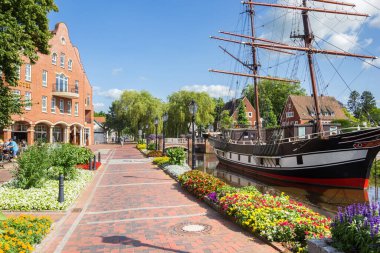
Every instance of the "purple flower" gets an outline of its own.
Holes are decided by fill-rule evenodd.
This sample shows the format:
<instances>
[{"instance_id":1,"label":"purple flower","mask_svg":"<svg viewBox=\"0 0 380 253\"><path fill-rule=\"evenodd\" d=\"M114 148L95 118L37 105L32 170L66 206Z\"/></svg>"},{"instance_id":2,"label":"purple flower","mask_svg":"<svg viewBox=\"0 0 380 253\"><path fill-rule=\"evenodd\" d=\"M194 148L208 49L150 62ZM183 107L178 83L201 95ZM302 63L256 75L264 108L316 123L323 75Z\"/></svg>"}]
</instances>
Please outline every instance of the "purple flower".
<instances>
[{"instance_id":1,"label":"purple flower","mask_svg":"<svg viewBox=\"0 0 380 253\"><path fill-rule=\"evenodd\" d=\"M211 199L214 203L218 202L217 193L216 192L212 192L207 195L209 199Z\"/></svg>"}]
</instances>

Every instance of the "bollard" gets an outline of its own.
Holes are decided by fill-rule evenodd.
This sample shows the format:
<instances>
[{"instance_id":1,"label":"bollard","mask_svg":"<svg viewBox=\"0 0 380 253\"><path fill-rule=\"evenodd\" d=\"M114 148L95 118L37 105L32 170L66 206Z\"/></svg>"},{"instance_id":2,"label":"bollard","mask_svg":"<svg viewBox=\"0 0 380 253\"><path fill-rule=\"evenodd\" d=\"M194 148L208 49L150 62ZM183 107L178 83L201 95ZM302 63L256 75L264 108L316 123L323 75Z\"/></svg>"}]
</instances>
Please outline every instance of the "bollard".
<instances>
[{"instance_id":1,"label":"bollard","mask_svg":"<svg viewBox=\"0 0 380 253\"><path fill-rule=\"evenodd\" d=\"M92 170L92 159L90 156L89 161L89 168L87 169Z\"/></svg>"},{"instance_id":2,"label":"bollard","mask_svg":"<svg viewBox=\"0 0 380 253\"><path fill-rule=\"evenodd\" d=\"M96 155L94 155L94 160L93 158L94 162L93 170L96 170Z\"/></svg>"},{"instance_id":3,"label":"bollard","mask_svg":"<svg viewBox=\"0 0 380 253\"><path fill-rule=\"evenodd\" d=\"M101 155L99 151L98 154L98 162L101 162Z\"/></svg>"},{"instance_id":4,"label":"bollard","mask_svg":"<svg viewBox=\"0 0 380 253\"><path fill-rule=\"evenodd\" d=\"M59 177L59 189L58 202L60 202L60 203L64 202L64 178L63 174L60 174Z\"/></svg>"}]
</instances>

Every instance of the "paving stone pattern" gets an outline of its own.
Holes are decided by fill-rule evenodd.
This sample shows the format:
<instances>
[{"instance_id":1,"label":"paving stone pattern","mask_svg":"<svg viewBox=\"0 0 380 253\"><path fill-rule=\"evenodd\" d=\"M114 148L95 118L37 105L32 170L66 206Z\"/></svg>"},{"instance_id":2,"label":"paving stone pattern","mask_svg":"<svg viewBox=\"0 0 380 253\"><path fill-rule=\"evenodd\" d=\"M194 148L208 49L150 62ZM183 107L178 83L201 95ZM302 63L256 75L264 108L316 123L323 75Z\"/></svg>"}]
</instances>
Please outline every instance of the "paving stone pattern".
<instances>
[{"instance_id":1,"label":"paving stone pattern","mask_svg":"<svg viewBox=\"0 0 380 253\"><path fill-rule=\"evenodd\" d=\"M139 163L117 163L118 159L145 159L132 145L117 146L98 145L97 149L109 150L108 154L103 154L102 160L107 161L97 173L94 180L80 198L75 208L76 212L70 212L57 223L51 234L36 251L39 252L81 252L85 253L108 252L133 252L137 253L150 252L206 253L210 252L269 253L279 251L246 233L240 227L225 219L215 211L180 188L178 184L161 170L155 167L149 162ZM176 233L174 229L180 223L185 224L205 224L212 228L203 233Z\"/></svg>"}]
</instances>

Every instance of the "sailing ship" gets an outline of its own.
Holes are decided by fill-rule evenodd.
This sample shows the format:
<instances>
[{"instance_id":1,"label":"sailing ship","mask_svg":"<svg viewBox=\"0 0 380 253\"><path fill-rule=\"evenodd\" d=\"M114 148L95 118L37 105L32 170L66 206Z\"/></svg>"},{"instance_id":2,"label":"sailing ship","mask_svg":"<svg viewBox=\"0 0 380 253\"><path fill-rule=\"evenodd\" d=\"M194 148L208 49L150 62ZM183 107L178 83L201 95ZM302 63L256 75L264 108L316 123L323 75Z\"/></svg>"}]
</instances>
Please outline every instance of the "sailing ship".
<instances>
[{"instance_id":1,"label":"sailing ship","mask_svg":"<svg viewBox=\"0 0 380 253\"><path fill-rule=\"evenodd\" d=\"M328 5L349 6L355 7L354 4L329 0L302 0L301 6L293 6L282 4L266 3L249 0L241 3L246 7L246 12L249 16L250 30L250 35L228 32L219 32L223 34L238 38L241 40L212 36L210 37L214 39L238 44L250 47L251 51L251 63L246 62L233 55L224 48L221 49L247 69L249 73L240 73L211 69L212 72L253 78L255 97L256 126L223 130L221 133L209 136L209 140L220 162L228 166L231 170L236 171L248 176L269 178L278 180L311 185L364 189L368 187L371 167L376 156L380 149L380 127L371 127L347 132L342 129L329 131L330 127L322 122L321 107L321 98L318 94L314 55L321 54L350 57L357 57L363 59L377 59L373 56L353 54L345 51L337 51L317 49L313 46L315 39L311 27L309 12L317 12L340 15L361 16L369 16L361 13L312 7L308 6L308 2L320 2ZM315 119L312 124L306 126L312 129L314 133L303 136L292 136L292 125L280 127L276 129L263 129L260 119L259 96L259 91L258 87L260 80L271 80L289 82L299 82L283 78L259 75L259 64L257 54L259 49L270 50L282 53L288 53L294 50L303 52L307 57L309 68L315 114ZM263 6L301 11L303 30L303 34L291 35L292 39L302 39L304 46L294 46L255 36L255 6Z\"/></svg>"}]
</instances>

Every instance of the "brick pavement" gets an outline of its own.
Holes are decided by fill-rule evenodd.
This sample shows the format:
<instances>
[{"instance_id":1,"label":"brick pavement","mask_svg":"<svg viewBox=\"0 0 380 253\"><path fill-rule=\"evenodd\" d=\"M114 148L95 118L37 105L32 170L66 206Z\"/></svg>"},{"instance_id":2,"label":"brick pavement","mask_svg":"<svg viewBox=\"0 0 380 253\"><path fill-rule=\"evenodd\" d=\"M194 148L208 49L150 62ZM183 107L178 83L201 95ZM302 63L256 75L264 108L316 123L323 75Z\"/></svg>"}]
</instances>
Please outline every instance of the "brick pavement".
<instances>
[{"instance_id":1,"label":"brick pavement","mask_svg":"<svg viewBox=\"0 0 380 253\"><path fill-rule=\"evenodd\" d=\"M161 170L153 166L150 162L138 163L130 163L128 159L143 159L142 155L131 145L120 146L116 145L98 145L94 150L101 150L104 164L97 173L94 180L79 199L76 205L59 221L55 223L53 231L36 250L36 252L90 252L142 252L176 252L183 253L190 252L194 253L221 252L244 252L267 253L277 252L279 251L246 233L238 226L225 219L215 211L180 188L178 184ZM179 232L173 227L188 223L209 225L211 229L205 233L195 233L187 234Z\"/></svg>"}]
</instances>

